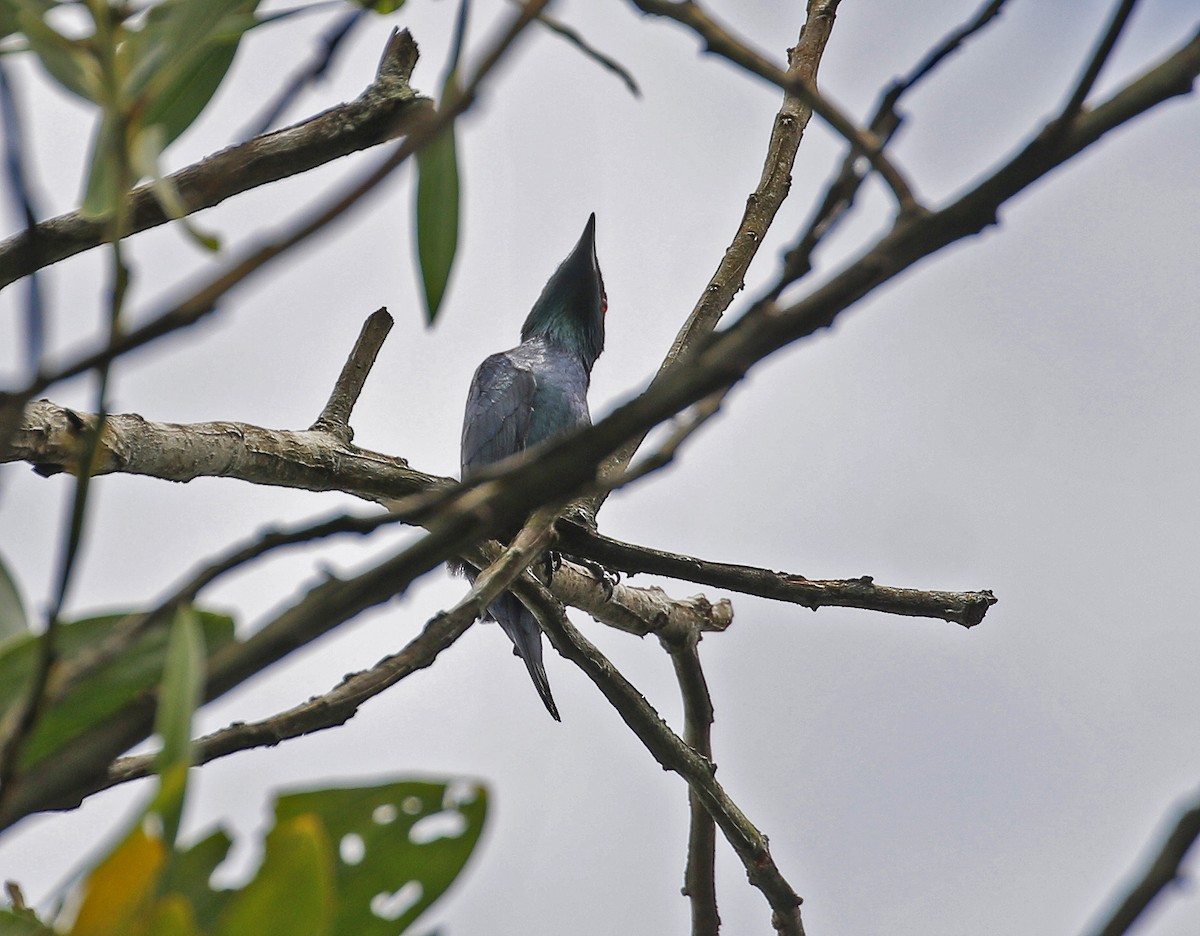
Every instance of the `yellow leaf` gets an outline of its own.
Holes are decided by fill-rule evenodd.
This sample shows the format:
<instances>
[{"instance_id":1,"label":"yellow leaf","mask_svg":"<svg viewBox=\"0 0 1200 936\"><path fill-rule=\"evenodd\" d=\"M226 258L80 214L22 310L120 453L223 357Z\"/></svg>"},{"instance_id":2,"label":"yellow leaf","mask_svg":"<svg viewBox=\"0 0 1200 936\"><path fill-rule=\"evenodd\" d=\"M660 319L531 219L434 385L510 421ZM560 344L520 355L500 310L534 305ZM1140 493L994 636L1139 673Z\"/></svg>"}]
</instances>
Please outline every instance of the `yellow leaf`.
<instances>
[{"instance_id":1,"label":"yellow leaf","mask_svg":"<svg viewBox=\"0 0 1200 936\"><path fill-rule=\"evenodd\" d=\"M142 822L91 872L84 886L82 902L69 936L127 936L136 921L146 911L153 900L157 883L165 863L166 850L156 822Z\"/></svg>"}]
</instances>

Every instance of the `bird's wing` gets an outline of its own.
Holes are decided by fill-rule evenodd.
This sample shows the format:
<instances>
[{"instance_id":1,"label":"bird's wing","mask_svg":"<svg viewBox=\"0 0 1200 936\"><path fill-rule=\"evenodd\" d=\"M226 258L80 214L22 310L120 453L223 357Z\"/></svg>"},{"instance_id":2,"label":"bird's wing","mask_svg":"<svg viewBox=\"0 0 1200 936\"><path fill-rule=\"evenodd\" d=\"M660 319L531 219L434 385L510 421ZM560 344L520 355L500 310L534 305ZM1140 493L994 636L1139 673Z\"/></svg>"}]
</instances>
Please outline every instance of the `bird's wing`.
<instances>
[{"instance_id":1,"label":"bird's wing","mask_svg":"<svg viewBox=\"0 0 1200 936\"><path fill-rule=\"evenodd\" d=\"M533 407L537 386L533 371L521 365L506 352L488 356L476 371L468 395L462 437L461 462L464 478L471 468L492 463L524 450L527 446L532 426Z\"/></svg>"}]
</instances>

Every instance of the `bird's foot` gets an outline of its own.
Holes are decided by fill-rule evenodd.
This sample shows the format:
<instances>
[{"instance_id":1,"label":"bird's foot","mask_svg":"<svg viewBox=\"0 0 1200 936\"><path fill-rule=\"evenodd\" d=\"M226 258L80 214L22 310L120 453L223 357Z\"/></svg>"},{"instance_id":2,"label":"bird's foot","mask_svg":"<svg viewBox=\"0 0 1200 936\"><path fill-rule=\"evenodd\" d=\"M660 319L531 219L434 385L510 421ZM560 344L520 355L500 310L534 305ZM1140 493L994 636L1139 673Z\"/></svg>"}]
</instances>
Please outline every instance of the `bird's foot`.
<instances>
[{"instance_id":1,"label":"bird's foot","mask_svg":"<svg viewBox=\"0 0 1200 936\"><path fill-rule=\"evenodd\" d=\"M610 571L598 563L586 559L574 558L576 562L588 570L604 589L606 602L611 600L616 586L620 581L620 572Z\"/></svg>"},{"instance_id":2,"label":"bird's foot","mask_svg":"<svg viewBox=\"0 0 1200 936\"><path fill-rule=\"evenodd\" d=\"M549 550L542 556L543 569L547 586L551 584L554 573L560 569L562 564L562 555L558 552L553 550Z\"/></svg>"}]
</instances>

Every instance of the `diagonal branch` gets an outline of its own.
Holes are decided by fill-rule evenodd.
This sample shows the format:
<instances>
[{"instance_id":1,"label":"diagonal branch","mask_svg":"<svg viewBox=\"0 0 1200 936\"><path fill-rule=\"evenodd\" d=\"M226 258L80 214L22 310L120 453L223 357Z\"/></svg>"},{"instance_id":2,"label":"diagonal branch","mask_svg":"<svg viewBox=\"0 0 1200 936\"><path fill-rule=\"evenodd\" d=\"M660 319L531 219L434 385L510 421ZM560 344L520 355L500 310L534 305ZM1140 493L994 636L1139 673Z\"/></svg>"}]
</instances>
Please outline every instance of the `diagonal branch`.
<instances>
[{"instance_id":1,"label":"diagonal branch","mask_svg":"<svg viewBox=\"0 0 1200 936\"><path fill-rule=\"evenodd\" d=\"M700 298L674 340L659 370L659 376L684 363L694 349L711 335L738 292L744 288L744 278L790 189L795 158L812 114L812 106L789 92L775 118L759 183L747 199L746 207L730 245ZM815 83L840 0L810 0L805 23L795 47L789 51L788 77ZM644 435L630 441L605 463L603 473L609 477L625 470L644 439ZM589 500L589 508L594 516L608 495L602 492Z\"/></svg>"},{"instance_id":2,"label":"diagonal branch","mask_svg":"<svg viewBox=\"0 0 1200 936\"><path fill-rule=\"evenodd\" d=\"M866 171L860 168L861 158L852 148L847 154L839 170L828 184L818 207L796 246L785 255L784 262L787 273L781 280L789 283L804 277L811 269L811 257L817 246L849 211L866 176ZM893 82L881 95L869 125L870 132L885 146L893 139L904 119L897 109L900 99L974 35L983 29L999 15L1008 0L989 0L971 20L948 35L907 75ZM771 299L779 299L776 292Z\"/></svg>"},{"instance_id":3,"label":"diagonal branch","mask_svg":"<svg viewBox=\"0 0 1200 936\"><path fill-rule=\"evenodd\" d=\"M802 77L791 76L729 30L692 0L631 0L635 5L645 13L669 18L691 29L704 40L707 51L722 57L790 93L800 98L876 170L894 195L901 215L919 215L924 212L903 175L883 153L881 142L870 133L859 128L837 106L818 92L813 82Z\"/></svg>"},{"instance_id":4,"label":"diagonal branch","mask_svg":"<svg viewBox=\"0 0 1200 936\"><path fill-rule=\"evenodd\" d=\"M531 520L509 546L478 577L466 596L456 606L429 619L421 633L401 650L381 660L369 669L346 676L336 688L259 722L238 722L196 741L194 749L195 764L202 764L238 752L264 746L273 746L287 740L341 725L352 719L364 703L414 673L429 666L479 618L485 608L544 551L552 535L552 514L542 511ZM155 772L155 754L126 756L111 764L102 780L82 797ZM69 808L78 804L73 801L54 808Z\"/></svg>"},{"instance_id":5,"label":"diagonal branch","mask_svg":"<svg viewBox=\"0 0 1200 936\"><path fill-rule=\"evenodd\" d=\"M416 43L406 29L391 40L373 83L355 101L335 107L291 127L264 134L210 156L167 177L176 188L188 213L217 205L231 196L307 171L341 157L404 135L419 125L430 103L408 85L418 54ZM36 270L102 244L109 238L105 222L86 219L77 211L42 222L33 229L0 242L0 289ZM130 233L137 233L170 221L148 183L134 189L129 196Z\"/></svg>"},{"instance_id":6,"label":"diagonal branch","mask_svg":"<svg viewBox=\"0 0 1200 936\"><path fill-rule=\"evenodd\" d=\"M1072 94L1059 117L1061 121L1068 121L1081 111L1100 73L1113 51L1136 5L1137 0L1119 0L1105 33L1099 41L1097 47L1082 74Z\"/></svg>"},{"instance_id":7,"label":"diagonal branch","mask_svg":"<svg viewBox=\"0 0 1200 936\"><path fill-rule=\"evenodd\" d=\"M1180 815L1175 825L1141 876L1112 914L1096 932L1096 936L1122 936L1132 928L1138 919L1163 890L1180 879L1180 869L1188 853L1200 836L1200 803L1196 803Z\"/></svg>"},{"instance_id":8,"label":"diagonal branch","mask_svg":"<svg viewBox=\"0 0 1200 936\"><path fill-rule=\"evenodd\" d=\"M770 853L767 840L732 800L715 777L715 765L676 735L634 686L613 666L611 662L570 623L560 607L543 588L528 581L517 582L516 592L534 610L556 650L581 668L597 686L650 753L664 769L677 773L684 779L719 827L745 868L750 882L763 893L773 911L772 922L777 932L789 936L803 936L804 931L799 910L801 899L781 874Z\"/></svg>"}]
</instances>

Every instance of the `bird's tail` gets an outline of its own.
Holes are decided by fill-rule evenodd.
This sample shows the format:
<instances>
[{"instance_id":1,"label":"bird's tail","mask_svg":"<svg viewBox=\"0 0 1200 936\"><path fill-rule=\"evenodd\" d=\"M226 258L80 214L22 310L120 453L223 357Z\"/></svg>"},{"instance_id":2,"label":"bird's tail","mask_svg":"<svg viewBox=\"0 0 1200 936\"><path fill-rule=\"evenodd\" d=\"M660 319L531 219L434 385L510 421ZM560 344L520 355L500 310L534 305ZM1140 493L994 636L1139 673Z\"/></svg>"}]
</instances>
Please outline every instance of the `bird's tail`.
<instances>
[{"instance_id":1,"label":"bird's tail","mask_svg":"<svg viewBox=\"0 0 1200 936\"><path fill-rule=\"evenodd\" d=\"M543 663L543 651L541 631L531 612L512 594L506 592L499 596L489 608L490 615L495 618L513 642L516 654L524 661L533 682L546 708L554 719L562 722L552 695Z\"/></svg>"}]
</instances>

